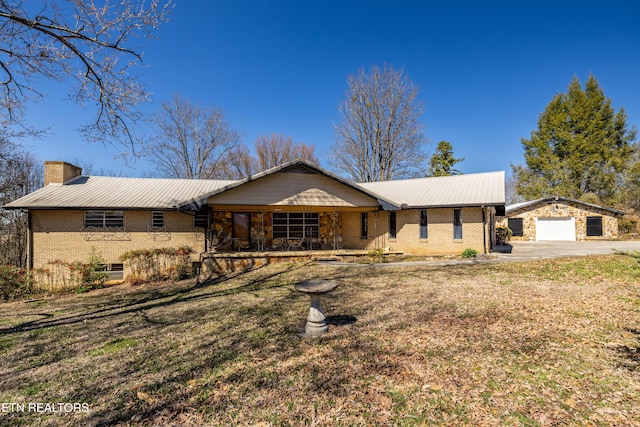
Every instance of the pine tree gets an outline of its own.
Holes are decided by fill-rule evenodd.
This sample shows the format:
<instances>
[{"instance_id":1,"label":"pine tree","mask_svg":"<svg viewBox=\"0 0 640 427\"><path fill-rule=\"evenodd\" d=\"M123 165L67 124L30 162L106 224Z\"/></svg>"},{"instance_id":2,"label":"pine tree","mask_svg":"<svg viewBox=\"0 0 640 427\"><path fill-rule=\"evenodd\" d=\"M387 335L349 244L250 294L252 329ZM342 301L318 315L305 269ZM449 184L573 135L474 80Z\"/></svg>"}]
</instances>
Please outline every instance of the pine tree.
<instances>
[{"instance_id":1,"label":"pine tree","mask_svg":"<svg viewBox=\"0 0 640 427\"><path fill-rule=\"evenodd\" d=\"M455 158L453 154L453 149L451 143L444 141L440 141L435 152L430 159L429 176L440 176L459 175L461 172L453 168L455 164L464 160L464 158Z\"/></svg>"},{"instance_id":2,"label":"pine tree","mask_svg":"<svg viewBox=\"0 0 640 427\"><path fill-rule=\"evenodd\" d=\"M521 139L526 165L513 166L514 175L518 181L517 192L527 199L532 199L555 195L573 198L596 197L602 204L612 204L616 201L618 187L626 167L632 159L636 134L635 129L629 130L627 126L627 116L622 108L616 113L612 107L610 99L605 96L595 77L590 75L583 90L577 77L573 78L566 93L557 94L547 106L538 121L538 129L533 131L530 139Z\"/></svg>"}]
</instances>

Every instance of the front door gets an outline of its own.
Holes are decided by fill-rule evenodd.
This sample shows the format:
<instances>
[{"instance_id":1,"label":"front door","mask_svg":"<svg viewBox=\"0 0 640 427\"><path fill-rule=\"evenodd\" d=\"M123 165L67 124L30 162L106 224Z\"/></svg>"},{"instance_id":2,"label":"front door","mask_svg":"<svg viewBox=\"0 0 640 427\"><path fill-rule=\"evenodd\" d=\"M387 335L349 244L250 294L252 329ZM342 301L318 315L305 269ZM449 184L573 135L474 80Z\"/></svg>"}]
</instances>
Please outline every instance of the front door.
<instances>
[{"instance_id":1,"label":"front door","mask_svg":"<svg viewBox=\"0 0 640 427\"><path fill-rule=\"evenodd\" d=\"M250 213L233 213L233 223L232 236L235 240L234 245L236 249L248 249L251 245L251 235L250 228L251 224L250 217Z\"/></svg>"}]
</instances>

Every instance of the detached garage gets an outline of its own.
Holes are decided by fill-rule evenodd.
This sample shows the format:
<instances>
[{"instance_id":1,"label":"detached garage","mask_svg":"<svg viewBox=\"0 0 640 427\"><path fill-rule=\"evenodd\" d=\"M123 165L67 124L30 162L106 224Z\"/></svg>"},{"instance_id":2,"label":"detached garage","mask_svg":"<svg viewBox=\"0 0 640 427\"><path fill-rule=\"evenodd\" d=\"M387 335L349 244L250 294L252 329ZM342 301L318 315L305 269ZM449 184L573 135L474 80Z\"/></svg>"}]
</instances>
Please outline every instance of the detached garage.
<instances>
[{"instance_id":1,"label":"detached garage","mask_svg":"<svg viewBox=\"0 0 640 427\"><path fill-rule=\"evenodd\" d=\"M625 214L620 211L572 199L556 196L510 205L506 209L506 218L502 218L499 225L508 227L513 231L512 240L543 241L555 240L562 241L613 239L618 237L618 219Z\"/></svg>"}]
</instances>

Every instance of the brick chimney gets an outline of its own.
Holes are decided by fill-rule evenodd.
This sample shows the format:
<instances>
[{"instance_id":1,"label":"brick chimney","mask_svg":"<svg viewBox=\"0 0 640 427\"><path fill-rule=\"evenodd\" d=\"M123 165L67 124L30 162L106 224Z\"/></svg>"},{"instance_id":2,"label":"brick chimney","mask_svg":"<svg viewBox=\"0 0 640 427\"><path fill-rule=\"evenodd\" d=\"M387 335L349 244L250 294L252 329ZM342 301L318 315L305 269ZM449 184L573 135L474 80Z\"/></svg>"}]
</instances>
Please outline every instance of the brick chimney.
<instances>
[{"instance_id":1,"label":"brick chimney","mask_svg":"<svg viewBox=\"0 0 640 427\"><path fill-rule=\"evenodd\" d=\"M82 170L81 168L69 163L61 161L44 161L44 185L46 186L53 183L62 184L78 176L82 175Z\"/></svg>"}]
</instances>

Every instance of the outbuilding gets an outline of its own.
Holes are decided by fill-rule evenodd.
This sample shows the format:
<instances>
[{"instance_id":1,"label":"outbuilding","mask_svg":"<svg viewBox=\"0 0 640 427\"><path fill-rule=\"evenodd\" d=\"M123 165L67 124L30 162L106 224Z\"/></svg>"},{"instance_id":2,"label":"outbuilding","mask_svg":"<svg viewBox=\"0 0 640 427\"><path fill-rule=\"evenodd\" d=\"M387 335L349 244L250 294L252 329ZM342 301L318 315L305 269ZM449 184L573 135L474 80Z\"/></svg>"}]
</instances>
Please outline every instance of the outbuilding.
<instances>
[{"instance_id":1,"label":"outbuilding","mask_svg":"<svg viewBox=\"0 0 640 427\"><path fill-rule=\"evenodd\" d=\"M506 207L506 217L499 220L499 225L509 227L512 231L512 240L519 241L547 241L551 240L566 241L599 240L614 239L618 237L618 219L625 215L622 211L560 196L553 196L531 201L513 204Z\"/></svg>"}]
</instances>

